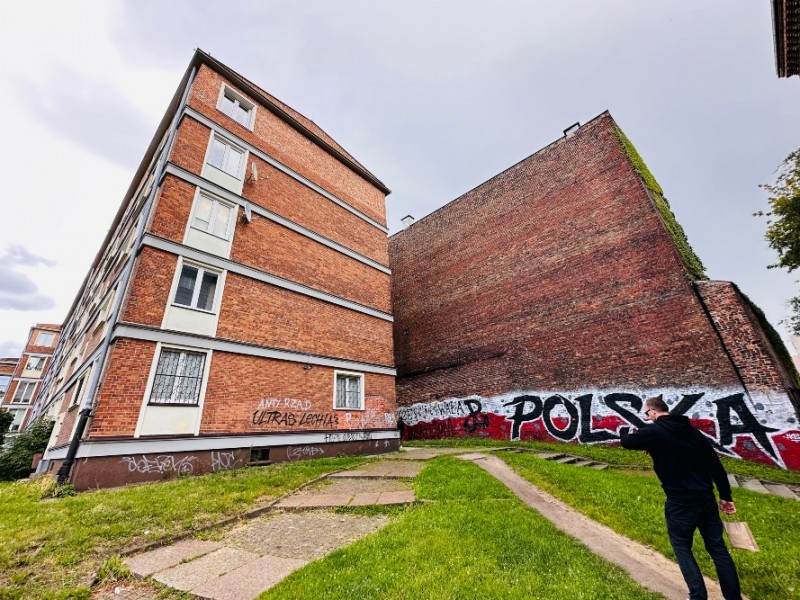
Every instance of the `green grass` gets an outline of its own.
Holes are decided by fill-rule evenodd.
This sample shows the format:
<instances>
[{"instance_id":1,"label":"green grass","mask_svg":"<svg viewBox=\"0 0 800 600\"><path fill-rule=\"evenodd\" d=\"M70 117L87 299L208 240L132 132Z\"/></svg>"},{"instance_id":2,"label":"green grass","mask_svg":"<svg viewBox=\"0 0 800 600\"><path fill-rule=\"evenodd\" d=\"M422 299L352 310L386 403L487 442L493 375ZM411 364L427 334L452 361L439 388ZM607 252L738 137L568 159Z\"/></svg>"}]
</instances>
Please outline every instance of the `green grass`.
<instances>
[{"instance_id":1,"label":"green grass","mask_svg":"<svg viewBox=\"0 0 800 600\"><path fill-rule=\"evenodd\" d=\"M226 517L240 515L249 509L323 474L363 462L363 458L340 458L281 464L179 479L169 482L98 491L65 498L40 500L42 493L47 491L47 480L0 484L0 600L72 598L89 598L92 576L103 565L102 574L107 577L122 576L117 560L112 557L127 548L166 539L178 534L205 526Z\"/></svg>"},{"instance_id":2,"label":"green grass","mask_svg":"<svg viewBox=\"0 0 800 600\"><path fill-rule=\"evenodd\" d=\"M421 447L499 448L503 447L524 448L546 452L559 452L582 457L616 466L652 467L652 461L647 453L643 452L626 450L616 446L602 445L586 445L559 443L505 441L474 437L462 437L438 440L404 441L403 446ZM744 460L721 457L723 464L728 472L775 482L794 483L800 484L800 472L786 470Z\"/></svg>"},{"instance_id":3,"label":"green grass","mask_svg":"<svg viewBox=\"0 0 800 600\"><path fill-rule=\"evenodd\" d=\"M260 596L260 600L291 599L377 598L388 599L498 599L519 598L578 599L640 599L661 597L643 589L622 571L590 553L587 549L556 529L537 513L527 508L501 484L475 465L450 457L441 457L430 461L414 482L417 498L428 500L396 513L387 527L294 573L276 587Z\"/></svg>"},{"instance_id":4,"label":"green grass","mask_svg":"<svg viewBox=\"0 0 800 600\"><path fill-rule=\"evenodd\" d=\"M524 477L592 518L633 539L651 546L674 561L674 557L667 537L663 513L664 495L655 476L650 472L615 470L598 471L573 467L539 459L531 454L500 453L501 457ZM748 523L760 547L759 553L742 550L733 550L744 593L760 600L800 598L800 551L797 546L796 524L800 519L800 502L736 488L734 497L739 513L736 517ZM698 534L696 541L698 563L707 576L716 579L713 564L704 551Z\"/></svg>"}]
</instances>

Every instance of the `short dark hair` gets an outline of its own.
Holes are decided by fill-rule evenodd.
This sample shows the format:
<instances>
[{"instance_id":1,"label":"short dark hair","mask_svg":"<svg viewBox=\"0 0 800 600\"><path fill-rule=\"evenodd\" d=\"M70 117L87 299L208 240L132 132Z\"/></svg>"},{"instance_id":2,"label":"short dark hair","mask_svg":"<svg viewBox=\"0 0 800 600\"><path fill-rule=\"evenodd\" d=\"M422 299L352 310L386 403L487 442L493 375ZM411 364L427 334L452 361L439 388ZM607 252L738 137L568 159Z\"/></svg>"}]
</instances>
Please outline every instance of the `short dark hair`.
<instances>
[{"instance_id":1,"label":"short dark hair","mask_svg":"<svg viewBox=\"0 0 800 600\"><path fill-rule=\"evenodd\" d=\"M650 397L646 399L644 405L649 408L653 409L659 412L669 412L669 408L663 399L662 395Z\"/></svg>"}]
</instances>

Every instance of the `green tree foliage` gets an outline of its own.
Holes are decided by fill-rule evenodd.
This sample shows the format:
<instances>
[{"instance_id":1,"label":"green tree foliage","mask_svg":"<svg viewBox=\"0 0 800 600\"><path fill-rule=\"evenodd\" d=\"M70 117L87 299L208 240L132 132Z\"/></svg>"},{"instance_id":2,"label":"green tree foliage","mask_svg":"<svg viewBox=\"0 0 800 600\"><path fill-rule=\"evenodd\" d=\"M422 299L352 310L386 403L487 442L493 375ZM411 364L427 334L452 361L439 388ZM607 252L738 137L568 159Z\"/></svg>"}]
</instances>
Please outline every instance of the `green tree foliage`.
<instances>
[{"instance_id":1,"label":"green tree foliage","mask_svg":"<svg viewBox=\"0 0 800 600\"><path fill-rule=\"evenodd\" d=\"M0 449L4 443L5 435L10 430L10 426L14 419L14 415L9 411L2 410L4 411L0 411Z\"/></svg>"},{"instance_id":2,"label":"green tree foliage","mask_svg":"<svg viewBox=\"0 0 800 600\"><path fill-rule=\"evenodd\" d=\"M32 461L35 453L44 451L46 447L55 422L49 420L41 419L32 426L26 429L14 438L0 454L0 481L14 480L26 477L30 474Z\"/></svg>"},{"instance_id":3,"label":"green tree foliage","mask_svg":"<svg viewBox=\"0 0 800 600\"><path fill-rule=\"evenodd\" d=\"M759 211L756 216L767 216L769 220L765 236L771 248L778 253L778 261L769 268L784 268L791 272L800 267L800 147L791 153L779 167L776 181L773 185L765 184L760 186L769 193L770 210L766 213ZM800 295L789 301L789 306L794 312L788 324L794 333L800 335Z\"/></svg>"}]
</instances>

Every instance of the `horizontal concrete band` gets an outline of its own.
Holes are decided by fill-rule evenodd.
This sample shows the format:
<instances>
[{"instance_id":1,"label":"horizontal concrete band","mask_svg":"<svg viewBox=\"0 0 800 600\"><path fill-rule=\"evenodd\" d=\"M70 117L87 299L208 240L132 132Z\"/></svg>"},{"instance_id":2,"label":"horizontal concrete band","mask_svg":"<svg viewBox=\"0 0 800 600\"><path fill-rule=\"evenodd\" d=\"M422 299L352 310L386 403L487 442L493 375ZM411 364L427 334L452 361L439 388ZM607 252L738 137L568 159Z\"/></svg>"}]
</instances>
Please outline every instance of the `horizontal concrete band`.
<instances>
[{"instance_id":1,"label":"horizontal concrete band","mask_svg":"<svg viewBox=\"0 0 800 600\"><path fill-rule=\"evenodd\" d=\"M189 116L223 136L231 140L274 167L331 201L378 229L388 234L388 228L380 223L319 186L241 138L195 110L187 106L184 110L184 114Z\"/></svg>"},{"instance_id":2,"label":"horizontal concrete band","mask_svg":"<svg viewBox=\"0 0 800 600\"><path fill-rule=\"evenodd\" d=\"M310 445L390 439L398 439L400 434L395 430L349 430L343 431L283 433L265 433L257 435L200 437L171 439L163 439L132 438L125 440L101 441L86 440L81 442L76 458L85 458L141 454L191 452L258 447ZM57 460L65 458L68 448L66 446L47 452L44 458L48 460Z\"/></svg>"},{"instance_id":3,"label":"horizontal concrete band","mask_svg":"<svg viewBox=\"0 0 800 600\"><path fill-rule=\"evenodd\" d=\"M164 330L137 325L123 324L117 324L112 334L112 341L121 338L127 338L178 345L251 356L273 359L373 374L396 376L396 370L390 367L359 362L342 359L331 358L298 352L284 350L204 336Z\"/></svg>"},{"instance_id":4,"label":"horizontal concrete band","mask_svg":"<svg viewBox=\"0 0 800 600\"><path fill-rule=\"evenodd\" d=\"M386 266L355 251L308 229L257 205L242 197L214 183L169 162L165 168L164 175L171 175L203 190L243 207L248 206L252 212L287 228L295 232L384 273L391 274L391 270Z\"/></svg>"},{"instance_id":5,"label":"horizontal concrete band","mask_svg":"<svg viewBox=\"0 0 800 600\"><path fill-rule=\"evenodd\" d=\"M178 255L259 281L297 293L333 304L380 319L391 322L394 318L389 314L363 305L289 280L278 277L248 266L187 246L149 234L145 234L142 240L142 245L151 247Z\"/></svg>"}]
</instances>

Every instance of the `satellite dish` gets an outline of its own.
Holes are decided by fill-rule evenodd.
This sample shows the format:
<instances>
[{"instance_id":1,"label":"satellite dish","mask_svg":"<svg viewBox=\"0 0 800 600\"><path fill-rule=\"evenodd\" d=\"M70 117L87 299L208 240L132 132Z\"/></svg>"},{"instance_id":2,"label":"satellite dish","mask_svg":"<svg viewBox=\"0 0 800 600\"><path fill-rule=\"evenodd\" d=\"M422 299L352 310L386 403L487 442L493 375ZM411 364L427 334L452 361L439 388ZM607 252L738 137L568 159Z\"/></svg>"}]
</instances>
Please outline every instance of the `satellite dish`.
<instances>
[{"instance_id":1,"label":"satellite dish","mask_svg":"<svg viewBox=\"0 0 800 600\"><path fill-rule=\"evenodd\" d=\"M249 203L245 203L244 208L244 216L247 222L251 222L252 220L252 213L251 208Z\"/></svg>"},{"instance_id":2,"label":"satellite dish","mask_svg":"<svg viewBox=\"0 0 800 600\"><path fill-rule=\"evenodd\" d=\"M256 161L251 161L251 167L249 181L254 182L258 180L258 173L257 166L255 162Z\"/></svg>"}]
</instances>

